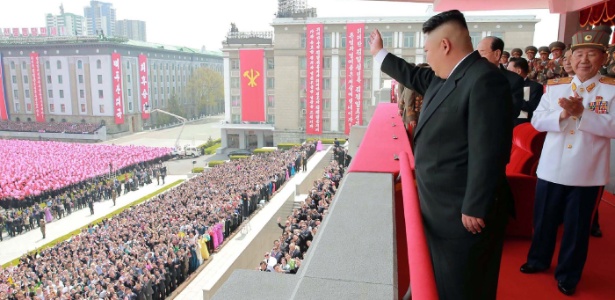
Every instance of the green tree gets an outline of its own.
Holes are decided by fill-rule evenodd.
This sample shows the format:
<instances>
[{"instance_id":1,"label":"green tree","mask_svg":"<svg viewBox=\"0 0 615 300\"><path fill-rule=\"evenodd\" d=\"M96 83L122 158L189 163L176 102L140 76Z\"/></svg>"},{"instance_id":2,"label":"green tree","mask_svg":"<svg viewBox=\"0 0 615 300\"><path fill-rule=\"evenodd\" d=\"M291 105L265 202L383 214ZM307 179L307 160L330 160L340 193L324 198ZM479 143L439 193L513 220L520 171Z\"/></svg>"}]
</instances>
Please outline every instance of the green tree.
<instances>
[{"instance_id":1,"label":"green tree","mask_svg":"<svg viewBox=\"0 0 615 300\"><path fill-rule=\"evenodd\" d=\"M209 68L203 67L194 70L186 88L186 93L188 98L195 103L197 115L206 114L215 114L223 112L224 108L224 91L223 78L221 74Z\"/></svg>"},{"instance_id":2,"label":"green tree","mask_svg":"<svg viewBox=\"0 0 615 300\"><path fill-rule=\"evenodd\" d=\"M178 115L183 117L185 116L185 112L178 98L175 94L172 94L168 102L168 110L170 113Z\"/></svg>"}]
</instances>

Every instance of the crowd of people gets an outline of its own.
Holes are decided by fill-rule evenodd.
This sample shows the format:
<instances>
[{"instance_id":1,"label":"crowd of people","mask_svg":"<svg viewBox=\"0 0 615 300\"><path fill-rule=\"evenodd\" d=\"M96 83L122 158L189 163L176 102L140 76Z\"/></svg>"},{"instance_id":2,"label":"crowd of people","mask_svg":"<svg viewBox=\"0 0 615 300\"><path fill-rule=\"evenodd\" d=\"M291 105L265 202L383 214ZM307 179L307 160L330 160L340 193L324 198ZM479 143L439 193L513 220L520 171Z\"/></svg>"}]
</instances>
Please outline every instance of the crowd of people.
<instances>
[{"instance_id":1,"label":"crowd of people","mask_svg":"<svg viewBox=\"0 0 615 300\"><path fill-rule=\"evenodd\" d=\"M274 240L272 249L264 254L264 258L260 262L256 270L267 272L294 274L298 271L314 238L318 231L321 223L327 215L346 168L350 162L350 157L345 149L341 147L334 147L334 158L325 169L323 177L315 181L312 189L300 208L293 209L292 214L288 216L283 225L280 218L277 219L278 226L282 229L282 233L279 238Z\"/></svg>"},{"instance_id":2,"label":"crowd of people","mask_svg":"<svg viewBox=\"0 0 615 300\"><path fill-rule=\"evenodd\" d=\"M45 141L0 140L0 202L10 200L20 200L30 196L36 196L48 191L57 190L75 184L146 161L158 160L168 158L171 149L139 146L124 146L97 144L88 144L68 143Z\"/></svg>"},{"instance_id":3,"label":"crowd of people","mask_svg":"<svg viewBox=\"0 0 615 300\"><path fill-rule=\"evenodd\" d=\"M0 131L36 132L45 133L60 133L83 134L92 134L102 126L101 124L83 123L59 122L47 122L43 123L27 121L28 122L6 120L2 120L0 123Z\"/></svg>"},{"instance_id":4,"label":"crowd of people","mask_svg":"<svg viewBox=\"0 0 615 300\"><path fill-rule=\"evenodd\" d=\"M51 248L22 257L18 265L0 271L0 299L112 299L164 299L194 272L203 260L207 259L256 207L259 201L266 201L293 173L288 167L296 167L296 161L305 163L316 150L315 144L307 144L290 150L256 155L246 159L231 161L211 169L179 186L144 203L127 210L116 216L84 230L79 234Z\"/></svg>"}]
</instances>

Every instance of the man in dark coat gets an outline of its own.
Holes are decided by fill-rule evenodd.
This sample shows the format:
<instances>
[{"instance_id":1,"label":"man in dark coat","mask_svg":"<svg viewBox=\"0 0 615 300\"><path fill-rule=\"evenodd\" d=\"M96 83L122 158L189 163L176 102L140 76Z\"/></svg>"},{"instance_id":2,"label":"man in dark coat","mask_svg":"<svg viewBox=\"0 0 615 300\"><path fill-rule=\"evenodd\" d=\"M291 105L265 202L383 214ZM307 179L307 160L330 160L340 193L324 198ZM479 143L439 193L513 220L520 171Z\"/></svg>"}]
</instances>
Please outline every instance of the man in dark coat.
<instances>
[{"instance_id":1,"label":"man in dark coat","mask_svg":"<svg viewBox=\"0 0 615 300\"><path fill-rule=\"evenodd\" d=\"M534 111L540 102L543 92L543 85L528 78L529 70L529 65L526 59L520 58L514 58L509 61L508 70L516 73L524 79L524 100L521 107L521 111L514 122L514 126L524 123L530 122Z\"/></svg>"},{"instance_id":2,"label":"man in dark coat","mask_svg":"<svg viewBox=\"0 0 615 300\"><path fill-rule=\"evenodd\" d=\"M439 299L495 299L506 222L513 209L512 196L505 175L505 167L509 159L512 140L512 103L510 85L500 70L474 51L465 19L461 12L454 10L435 15L423 24L423 31L427 36L424 47L427 61L431 68L413 68L403 59L387 52L383 47L382 38L377 29L372 32L370 38L370 51L376 62L381 63L381 70L402 84L424 95L422 113L414 133L415 170L425 231L432 259Z\"/></svg>"}]
</instances>

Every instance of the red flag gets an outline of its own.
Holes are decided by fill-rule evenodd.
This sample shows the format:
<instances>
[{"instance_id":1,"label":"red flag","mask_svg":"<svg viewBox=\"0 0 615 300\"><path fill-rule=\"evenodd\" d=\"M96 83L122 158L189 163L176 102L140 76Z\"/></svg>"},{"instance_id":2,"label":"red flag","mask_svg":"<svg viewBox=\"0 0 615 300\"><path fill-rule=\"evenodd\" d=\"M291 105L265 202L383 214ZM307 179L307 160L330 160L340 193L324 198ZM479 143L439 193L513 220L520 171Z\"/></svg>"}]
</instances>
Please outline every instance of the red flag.
<instances>
[{"instance_id":1,"label":"red flag","mask_svg":"<svg viewBox=\"0 0 615 300\"><path fill-rule=\"evenodd\" d=\"M138 56L139 66L139 96L141 100L142 115L142 119L148 119L150 115L149 110L149 96L148 77L148 73L147 56L142 54Z\"/></svg>"},{"instance_id":2,"label":"red flag","mask_svg":"<svg viewBox=\"0 0 615 300\"><path fill-rule=\"evenodd\" d=\"M240 57L241 94L242 100L241 107L242 121L255 122L261 122L265 121L264 88L264 72L263 67L264 53L264 49L240 49L239 53Z\"/></svg>"},{"instance_id":3,"label":"red flag","mask_svg":"<svg viewBox=\"0 0 615 300\"><path fill-rule=\"evenodd\" d=\"M4 87L3 72L3 68L1 64L0 66L0 120L8 120L8 112L6 104L5 94ZM2 56L0 53L0 63L2 60Z\"/></svg>"},{"instance_id":4,"label":"red flag","mask_svg":"<svg viewBox=\"0 0 615 300\"><path fill-rule=\"evenodd\" d=\"M124 122L123 102L122 81L122 70L121 57L119 53L112 53L112 69L113 94L112 98L114 102L114 108L115 124L123 124Z\"/></svg>"},{"instance_id":5,"label":"red flag","mask_svg":"<svg viewBox=\"0 0 615 300\"><path fill-rule=\"evenodd\" d=\"M358 23L356 24L347 24L346 43L346 96L345 100L346 104L345 117L345 134L348 135L352 126L362 124L362 106L363 84L363 60L364 38L364 33L365 23Z\"/></svg>"},{"instance_id":6,"label":"red flag","mask_svg":"<svg viewBox=\"0 0 615 300\"><path fill-rule=\"evenodd\" d=\"M38 122L45 122L43 99L42 88L40 80L40 70L39 55L35 52L30 53L31 65L31 70L32 76L31 83L34 89L33 96L36 120Z\"/></svg>"},{"instance_id":7,"label":"red flag","mask_svg":"<svg viewBox=\"0 0 615 300\"><path fill-rule=\"evenodd\" d=\"M322 78L323 68L322 64L324 36L324 24L307 24L306 33L306 65L307 69L306 84L306 134L322 134Z\"/></svg>"}]
</instances>

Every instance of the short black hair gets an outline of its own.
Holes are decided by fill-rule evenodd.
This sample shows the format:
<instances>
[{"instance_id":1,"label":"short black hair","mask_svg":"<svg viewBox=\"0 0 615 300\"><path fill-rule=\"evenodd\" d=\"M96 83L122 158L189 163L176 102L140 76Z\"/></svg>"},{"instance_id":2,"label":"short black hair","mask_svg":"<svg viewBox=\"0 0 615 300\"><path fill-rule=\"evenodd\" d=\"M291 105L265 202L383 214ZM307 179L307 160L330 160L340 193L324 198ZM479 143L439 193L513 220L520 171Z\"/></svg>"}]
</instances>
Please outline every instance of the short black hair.
<instances>
[{"instance_id":1,"label":"short black hair","mask_svg":"<svg viewBox=\"0 0 615 300\"><path fill-rule=\"evenodd\" d=\"M428 34L439 27L444 24L453 22L465 29L468 29L466 21L464 15L458 10L450 10L435 15L429 18L423 25L422 30L424 34Z\"/></svg>"},{"instance_id":2,"label":"short black hair","mask_svg":"<svg viewBox=\"0 0 615 300\"><path fill-rule=\"evenodd\" d=\"M504 45L505 45L503 40L501 38L494 36L489 36L485 37L488 38L492 39L492 42L490 46L492 52L493 51L500 50L501 52L502 53L503 53Z\"/></svg>"},{"instance_id":3,"label":"short black hair","mask_svg":"<svg viewBox=\"0 0 615 300\"><path fill-rule=\"evenodd\" d=\"M509 61L509 63L513 63L513 65L515 68L519 68L521 69L523 73L528 74L529 72L529 65L526 59L524 58L518 57L520 58L511 58Z\"/></svg>"}]
</instances>

